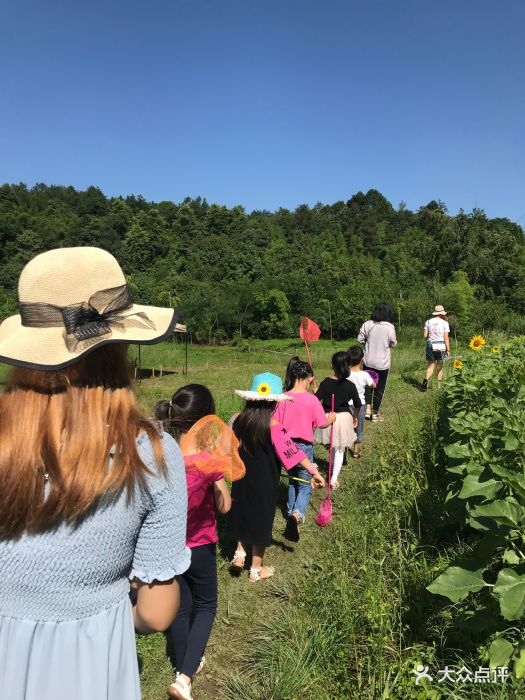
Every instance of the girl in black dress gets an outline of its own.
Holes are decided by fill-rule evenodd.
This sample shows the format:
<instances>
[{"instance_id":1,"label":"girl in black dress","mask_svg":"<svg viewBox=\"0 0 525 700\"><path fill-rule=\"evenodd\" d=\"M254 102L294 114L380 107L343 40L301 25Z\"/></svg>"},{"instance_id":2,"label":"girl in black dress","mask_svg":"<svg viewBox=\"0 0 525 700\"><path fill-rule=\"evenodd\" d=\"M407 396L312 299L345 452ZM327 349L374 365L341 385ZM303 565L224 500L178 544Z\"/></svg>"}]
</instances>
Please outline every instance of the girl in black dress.
<instances>
[{"instance_id":1,"label":"girl in black dress","mask_svg":"<svg viewBox=\"0 0 525 700\"><path fill-rule=\"evenodd\" d=\"M300 464L312 474L316 474L317 479L312 478L312 488L318 485L317 469L295 444L285 430L272 416L278 401L291 400L282 390L282 383L279 377L270 373L264 373L255 376L251 391L235 391L246 400L245 408L233 421L233 430L240 442L239 454L246 467L245 477L232 485L232 505L229 515L229 530L237 541L237 547L231 565L232 572L242 573L248 546L252 547L252 563L249 572L249 582L255 582L268 578L274 574L273 567L263 566L263 559L266 547L272 543L272 531L277 503L281 463L288 469Z\"/></svg>"}]
</instances>

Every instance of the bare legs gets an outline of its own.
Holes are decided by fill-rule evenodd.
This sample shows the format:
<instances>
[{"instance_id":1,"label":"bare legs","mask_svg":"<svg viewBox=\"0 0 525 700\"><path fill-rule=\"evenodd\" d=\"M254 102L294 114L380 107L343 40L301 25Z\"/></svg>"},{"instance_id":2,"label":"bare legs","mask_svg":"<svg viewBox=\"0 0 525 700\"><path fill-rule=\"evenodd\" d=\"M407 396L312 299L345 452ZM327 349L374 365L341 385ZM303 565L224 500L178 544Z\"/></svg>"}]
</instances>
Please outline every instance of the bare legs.
<instances>
[{"instance_id":1,"label":"bare legs","mask_svg":"<svg viewBox=\"0 0 525 700\"><path fill-rule=\"evenodd\" d=\"M260 579L268 578L271 574L270 571L273 573L272 567L263 566L263 560L266 548L263 546L252 545L252 560L251 569L259 571L259 575ZM246 549L242 542L238 540L236 550L236 552L240 555L233 560L236 563L240 563L244 564L244 560L246 556Z\"/></svg>"},{"instance_id":2,"label":"bare legs","mask_svg":"<svg viewBox=\"0 0 525 700\"><path fill-rule=\"evenodd\" d=\"M443 377L443 361L429 361L426 373L426 380L428 384L433 375L436 368L437 368L437 379L439 383Z\"/></svg>"}]
</instances>

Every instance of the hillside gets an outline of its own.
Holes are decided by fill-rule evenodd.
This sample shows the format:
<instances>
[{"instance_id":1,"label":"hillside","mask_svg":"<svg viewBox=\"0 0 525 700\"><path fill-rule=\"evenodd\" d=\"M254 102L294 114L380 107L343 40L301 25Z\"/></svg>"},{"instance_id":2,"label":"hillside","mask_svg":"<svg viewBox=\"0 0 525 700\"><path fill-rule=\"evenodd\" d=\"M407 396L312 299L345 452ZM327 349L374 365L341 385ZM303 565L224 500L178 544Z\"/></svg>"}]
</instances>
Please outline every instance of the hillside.
<instances>
[{"instance_id":1,"label":"hillside","mask_svg":"<svg viewBox=\"0 0 525 700\"><path fill-rule=\"evenodd\" d=\"M289 210L245 212L242 207L226 208L199 198L177 204L167 201L152 204L140 197L108 198L95 186L81 192L72 187L0 185L0 318L15 311L16 283L20 269L33 255L56 246L94 245L106 248L118 258L128 275L132 289L141 302L179 306L195 340L216 342L239 337L273 338L289 336L303 314L316 319L327 338L352 336L378 300L387 300L395 309L397 326L420 325L435 302L448 304L459 333L470 333L471 324L517 332L525 331L525 241L521 227L506 219L488 219L481 210L450 216L443 202L432 201L415 213L401 204L397 209L376 190L355 194L346 201Z\"/></svg>"}]
</instances>

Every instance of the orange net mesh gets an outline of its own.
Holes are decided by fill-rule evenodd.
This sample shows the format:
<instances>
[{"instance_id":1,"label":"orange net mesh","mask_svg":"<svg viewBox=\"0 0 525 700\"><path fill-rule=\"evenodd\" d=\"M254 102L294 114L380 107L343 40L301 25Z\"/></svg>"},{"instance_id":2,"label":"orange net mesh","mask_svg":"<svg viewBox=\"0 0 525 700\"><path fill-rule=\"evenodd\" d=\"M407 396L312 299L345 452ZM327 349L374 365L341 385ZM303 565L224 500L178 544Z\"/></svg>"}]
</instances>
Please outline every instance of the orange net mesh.
<instances>
[{"instance_id":1,"label":"orange net mesh","mask_svg":"<svg viewBox=\"0 0 525 700\"><path fill-rule=\"evenodd\" d=\"M239 442L232 430L216 415L208 415L197 421L187 433L180 440L181 451L185 457L192 456L192 465L198 470L206 474L221 473L231 481L237 481L245 476L245 466L238 453Z\"/></svg>"}]
</instances>

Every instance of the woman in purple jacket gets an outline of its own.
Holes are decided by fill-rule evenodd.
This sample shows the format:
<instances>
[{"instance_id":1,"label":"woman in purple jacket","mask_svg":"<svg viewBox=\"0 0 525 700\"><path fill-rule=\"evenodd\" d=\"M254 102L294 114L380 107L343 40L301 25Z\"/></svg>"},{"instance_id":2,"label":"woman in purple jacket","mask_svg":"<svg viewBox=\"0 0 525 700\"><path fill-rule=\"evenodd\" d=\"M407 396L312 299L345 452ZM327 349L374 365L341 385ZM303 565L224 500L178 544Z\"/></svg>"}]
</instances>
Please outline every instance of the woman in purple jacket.
<instances>
[{"instance_id":1,"label":"woman in purple jacket","mask_svg":"<svg viewBox=\"0 0 525 700\"><path fill-rule=\"evenodd\" d=\"M375 422L382 421L383 417L379 413L385 390L391 363L391 354L390 349L397 344L395 329L393 323L394 313L392 308L384 302L377 304L370 319L361 326L357 338L359 342L365 343L364 368L374 370L378 375L379 379L375 391L366 386L365 394L366 406L365 417Z\"/></svg>"}]
</instances>

